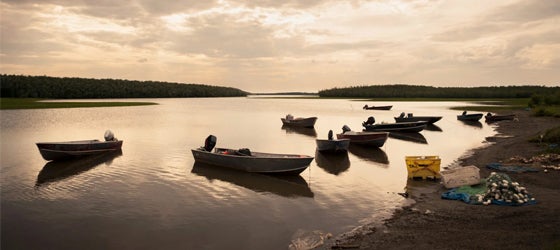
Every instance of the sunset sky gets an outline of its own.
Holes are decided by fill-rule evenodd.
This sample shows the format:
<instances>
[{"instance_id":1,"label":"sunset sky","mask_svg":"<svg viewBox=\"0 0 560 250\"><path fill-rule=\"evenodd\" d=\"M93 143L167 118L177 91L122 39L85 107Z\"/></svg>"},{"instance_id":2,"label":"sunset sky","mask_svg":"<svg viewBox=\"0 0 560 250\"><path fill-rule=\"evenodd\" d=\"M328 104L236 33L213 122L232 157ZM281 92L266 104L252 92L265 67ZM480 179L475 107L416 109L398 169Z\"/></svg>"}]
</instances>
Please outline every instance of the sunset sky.
<instances>
[{"instance_id":1,"label":"sunset sky","mask_svg":"<svg viewBox=\"0 0 560 250\"><path fill-rule=\"evenodd\" d=\"M404 0L350 1L316 0L299 1L285 0L185 0L167 1L145 0L2 0L0 7L1 34L0 73L12 74L161 81L229 86L252 92L315 91L335 87L386 84L408 84L438 86L560 85L560 0L519 1L435 0Z\"/></svg>"}]
</instances>

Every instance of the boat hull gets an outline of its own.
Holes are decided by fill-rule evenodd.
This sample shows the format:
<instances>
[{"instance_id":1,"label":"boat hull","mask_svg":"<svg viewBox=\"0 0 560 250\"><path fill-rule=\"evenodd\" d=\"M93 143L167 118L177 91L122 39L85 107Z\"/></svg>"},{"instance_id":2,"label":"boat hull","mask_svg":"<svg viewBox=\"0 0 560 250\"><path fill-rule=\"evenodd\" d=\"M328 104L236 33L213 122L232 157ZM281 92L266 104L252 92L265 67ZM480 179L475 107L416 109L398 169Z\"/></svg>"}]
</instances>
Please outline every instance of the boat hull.
<instances>
[{"instance_id":1,"label":"boat hull","mask_svg":"<svg viewBox=\"0 0 560 250\"><path fill-rule=\"evenodd\" d=\"M291 119L281 118L283 125L296 127L300 127L313 128L317 120L317 117L311 117L307 118L297 118Z\"/></svg>"},{"instance_id":2,"label":"boat hull","mask_svg":"<svg viewBox=\"0 0 560 250\"><path fill-rule=\"evenodd\" d=\"M296 175L301 173L306 169L313 159L311 156L291 154L277 154L256 152L252 152L250 156L235 154L236 150L232 149L218 148L213 152L209 152L202 149L191 149L195 161L212 165L229 168L242 171L254 173L273 174L279 174Z\"/></svg>"},{"instance_id":3,"label":"boat hull","mask_svg":"<svg viewBox=\"0 0 560 250\"><path fill-rule=\"evenodd\" d=\"M365 107L362 109L369 110L390 110L393 106L391 105L389 106L371 106Z\"/></svg>"},{"instance_id":4,"label":"boat hull","mask_svg":"<svg viewBox=\"0 0 560 250\"><path fill-rule=\"evenodd\" d=\"M457 119L463 121L479 121L483 116L483 114L468 114L466 115L457 115Z\"/></svg>"},{"instance_id":5,"label":"boat hull","mask_svg":"<svg viewBox=\"0 0 560 250\"><path fill-rule=\"evenodd\" d=\"M44 142L36 143L42 157L47 161L62 160L72 159L73 158L86 156L99 154L121 150L123 142L122 140L116 141L108 141L88 140L83 141L55 142Z\"/></svg>"},{"instance_id":6,"label":"boat hull","mask_svg":"<svg viewBox=\"0 0 560 250\"><path fill-rule=\"evenodd\" d=\"M386 141L388 137L389 133L385 132L358 132L351 131L340 134L336 134L338 139L349 139L351 144L357 144L367 146L378 147L382 147Z\"/></svg>"},{"instance_id":7,"label":"boat hull","mask_svg":"<svg viewBox=\"0 0 560 250\"><path fill-rule=\"evenodd\" d=\"M316 139L317 150L321 152L332 153L342 153L347 152L348 148L350 144L350 139L340 139L336 140L320 139Z\"/></svg>"},{"instance_id":8,"label":"boat hull","mask_svg":"<svg viewBox=\"0 0 560 250\"><path fill-rule=\"evenodd\" d=\"M374 131L380 132L378 131L387 132L412 132L412 133L416 132L416 133L421 131L425 129L426 127L426 122L422 121L423 122L409 122L389 123L385 123L377 124L369 125L371 124L364 125L364 130L367 131Z\"/></svg>"},{"instance_id":9,"label":"boat hull","mask_svg":"<svg viewBox=\"0 0 560 250\"><path fill-rule=\"evenodd\" d=\"M488 122L493 122L507 120L514 120L516 116L513 114L511 115L492 115L490 116L486 115L485 117L485 121Z\"/></svg>"},{"instance_id":10,"label":"boat hull","mask_svg":"<svg viewBox=\"0 0 560 250\"><path fill-rule=\"evenodd\" d=\"M408 122L427 122L428 124L432 124L442 119L442 117L440 116L413 116L411 117L394 117L394 118L397 123Z\"/></svg>"}]
</instances>

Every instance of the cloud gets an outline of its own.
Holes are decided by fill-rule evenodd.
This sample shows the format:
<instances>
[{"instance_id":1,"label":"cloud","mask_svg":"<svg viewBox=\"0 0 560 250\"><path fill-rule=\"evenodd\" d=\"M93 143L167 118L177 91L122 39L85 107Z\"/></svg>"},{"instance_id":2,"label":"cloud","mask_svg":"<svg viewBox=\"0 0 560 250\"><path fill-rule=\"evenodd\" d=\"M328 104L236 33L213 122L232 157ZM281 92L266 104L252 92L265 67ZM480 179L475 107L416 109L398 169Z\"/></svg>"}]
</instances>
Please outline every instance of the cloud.
<instances>
[{"instance_id":1,"label":"cloud","mask_svg":"<svg viewBox=\"0 0 560 250\"><path fill-rule=\"evenodd\" d=\"M499 7L481 16L470 19L468 23L464 23L458 24L451 28L442 32L433 35L432 39L436 41L451 41L462 42L481 38L489 36L503 35L520 29L522 30L527 27L531 27L533 22L557 22L560 17L560 1L542 1L534 0L532 1L522 1L509 5L503 7Z\"/></svg>"},{"instance_id":2,"label":"cloud","mask_svg":"<svg viewBox=\"0 0 560 250\"><path fill-rule=\"evenodd\" d=\"M560 79L560 73L553 70L559 63L560 28L559 24L559 1L492 1L480 7L467 0L446 1L436 0L376 0L328 1L217 0L203 1L191 0L168 2L140 0L111 1L107 0L5 0L0 3L1 13L0 59L2 73L137 79L201 83L233 86L252 91L280 90L284 89L313 91L340 84L396 83L400 82L419 83L458 84L456 78L464 82L529 81Z\"/></svg>"},{"instance_id":3,"label":"cloud","mask_svg":"<svg viewBox=\"0 0 560 250\"><path fill-rule=\"evenodd\" d=\"M560 17L560 1L555 1L530 0L526 1L520 1L510 5L506 6L487 16L487 21L495 21L499 22L501 21L517 23L524 23L533 21L537 21L545 19L554 18Z\"/></svg>"}]
</instances>

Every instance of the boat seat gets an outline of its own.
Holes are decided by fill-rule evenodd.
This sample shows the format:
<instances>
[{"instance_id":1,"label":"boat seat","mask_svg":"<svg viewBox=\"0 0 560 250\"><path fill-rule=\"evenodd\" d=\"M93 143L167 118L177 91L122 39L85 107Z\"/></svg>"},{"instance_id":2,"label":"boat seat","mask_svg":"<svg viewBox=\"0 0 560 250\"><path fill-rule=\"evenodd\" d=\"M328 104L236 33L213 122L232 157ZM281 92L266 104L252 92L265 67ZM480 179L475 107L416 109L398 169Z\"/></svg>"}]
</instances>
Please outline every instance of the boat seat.
<instances>
[{"instance_id":1,"label":"boat seat","mask_svg":"<svg viewBox=\"0 0 560 250\"><path fill-rule=\"evenodd\" d=\"M250 156L252 155L250 150L247 148L242 148L240 149L235 151L236 156L237 155L244 156Z\"/></svg>"}]
</instances>

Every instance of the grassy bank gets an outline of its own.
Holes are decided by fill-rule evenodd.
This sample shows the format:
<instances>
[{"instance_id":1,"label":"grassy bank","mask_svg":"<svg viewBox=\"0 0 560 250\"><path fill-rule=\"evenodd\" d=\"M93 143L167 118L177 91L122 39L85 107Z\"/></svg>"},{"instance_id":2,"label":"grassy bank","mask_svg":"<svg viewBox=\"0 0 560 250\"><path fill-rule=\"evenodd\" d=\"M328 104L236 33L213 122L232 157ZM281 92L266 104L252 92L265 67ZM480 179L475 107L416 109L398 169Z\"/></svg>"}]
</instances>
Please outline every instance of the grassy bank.
<instances>
[{"instance_id":1,"label":"grassy bank","mask_svg":"<svg viewBox=\"0 0 560 250\"><path fill-rule=\"evenodd\" d=\"M457 110L479 111L481 112L497 112L511 110L515 110L524 109L528 107L528 103L529 99L527 98L519 98L515 99L508 99L486 100L469 100L466 102L471 102L477 105L473 106L461 106L453 107L450 109Z\"/></svg>"},{"instance_id":2,"label":"grassy bank","mask_svg":"<svg viewBox=\"0 0 560 250\"><path fill-rule=\"evenodd\" d=\"M507 111L516 110L529 109L529 99L523 98L518 99L510 99L491 101L472 101L472 103L478 104L474 106L463 106L453 107L450 109L457 110L463 110L485 112L495 112L497 113ZM531 107L530 109L535 116L545 116L556 117L560 118L560 105L540 105Z\"/></svg>"},{"instance_id":3,"label":"grassy bank","mask_svg":"<svg viewBox=\"0 0 560 250\"><path fill-rule=\"evenodd\" d=\"M41 109L64 108L78 108L101 107L115 107L130 106L153 105L157 105L157 103L151 102L85 102L42 102L46 99L20 98L0 98L0 109Z\"/></svg>"}]
</instances>

